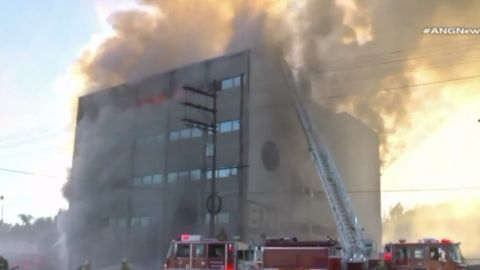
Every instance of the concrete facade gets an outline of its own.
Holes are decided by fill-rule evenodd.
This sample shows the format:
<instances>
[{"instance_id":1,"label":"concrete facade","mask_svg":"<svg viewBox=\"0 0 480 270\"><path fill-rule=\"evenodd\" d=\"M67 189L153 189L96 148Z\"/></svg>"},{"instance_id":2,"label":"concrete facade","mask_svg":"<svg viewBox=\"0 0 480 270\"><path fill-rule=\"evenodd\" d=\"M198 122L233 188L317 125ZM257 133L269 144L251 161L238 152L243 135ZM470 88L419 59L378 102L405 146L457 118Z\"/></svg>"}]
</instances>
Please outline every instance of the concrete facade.
<instances>
[{"instance_id":1,"label":"concrete facade","mask_svg":"<svg viewBox=\"0 0 480 270\"><path fill-rule=\"evenodd\" d=\"M308 152L308 147L292 104L283 71L275 57L255 50L250 50L209 60L150 77L138 82L101 91L81 97L79 101L74 157L70 180L65 192L70 202L69 219L66 229L70 254L70 267L74 268L86 259L90 259L97 268L119 263L124 256L134 263L150 267L159 267L166 253L170 240L182 233L208 235L209 222L205 202L210 191L211 165L211 136L206 132L186 126L180 119L191 118L201 121L209 121L210 115L184 106L179 103L185 101L211 106L209 98L183 92L182 85L210 90L213 80L219 80L222 89L218 93L218 116L219 128L217 150L217 191L222 199L222 211L217 215L216 234L223 230L230 237L238 235L245 241L258 240L263 236L295 236L306 239L322 238L337 233L330 210ZM331 149L351 195L353 203L367 234L379 243L381 234L380 211L380 187L378 142L374 133L348 115L331 113L312 104L312 109L318 121L318 130Z\"/></svg>"}]
</instances>

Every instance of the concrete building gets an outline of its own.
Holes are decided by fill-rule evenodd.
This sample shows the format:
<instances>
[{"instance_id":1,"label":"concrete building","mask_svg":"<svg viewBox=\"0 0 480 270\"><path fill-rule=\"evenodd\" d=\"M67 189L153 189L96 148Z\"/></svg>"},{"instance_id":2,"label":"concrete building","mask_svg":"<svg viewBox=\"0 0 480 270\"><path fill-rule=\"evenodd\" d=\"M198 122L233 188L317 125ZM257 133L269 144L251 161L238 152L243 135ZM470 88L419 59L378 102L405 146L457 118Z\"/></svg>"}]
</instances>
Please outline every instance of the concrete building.
<instances>
[{"instance_id":1,"label":"concrete building","mask_svg":"<svg viewBox=\"0 0 480 270\"><path fill-rule=\"evenodd\" d=\"M186 101L211 107L211 98L185 92L182 86L190 86L206 90L211 89L213 80L218 80L221 87L218 96L217 191L222 200L221 212L216 216L216 234L223 230L229 237L240 235L244 241L261 239L262 235L273 236L295 236L305 239L316 239L337 233L329 207L309 154L307 145L294 109L281 65L276 57L256 50L250 50L205 61L152 76L141 81L108 89L84 96L79 99L74 158L71 177L65 192L70 202L69 221L66 226L71 268L88 258L97 268L119 263L124 256L134 263L150 267L157 266L164 258L170 240L184 232L207 235L209 231L209 220L205 202L210 192L212 154L211 135L200 129L185 126L182 117L210 122L211 114L183 106L180 102ZM313 105L320 133L332 151L358 214L368 236L379 242L381 233L380 208L380 187L378 142L375 134L365 126L346 114L335 114Z\"/></svg>"}]
</instances>

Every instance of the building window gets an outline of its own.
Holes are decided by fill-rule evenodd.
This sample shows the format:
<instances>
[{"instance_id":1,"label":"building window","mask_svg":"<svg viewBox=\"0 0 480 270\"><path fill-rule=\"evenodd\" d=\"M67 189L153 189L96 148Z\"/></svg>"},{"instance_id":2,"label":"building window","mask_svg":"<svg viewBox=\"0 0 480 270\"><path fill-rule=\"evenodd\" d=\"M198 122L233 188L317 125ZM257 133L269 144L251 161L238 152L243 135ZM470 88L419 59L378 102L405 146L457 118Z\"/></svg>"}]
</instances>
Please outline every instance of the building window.
<instances>
[{"instance_id":1,"label":"building window","mask_svg":"<svg viewBox=\"0 0 480 270\"><path fill-rule=\"evenodd\" d=\"M140 218L138 217L133 217L131 220L131 227L135 227L140 225Z\"/></svg>"},{"instance_id":2,"label":"building window","mask_svg":"<svg viewBox=\"0 0 480 270\"><path fill-rule=\"evenodd\" d=\"M222 212L217 214L216 214L214 218L214 223L217 224L226 224L230 222L229 213ZM207 225L210 224L210 214L207 213L205 217L205 222Z\"/></svg>"},{"instance_id":3,"label":"building window","mask_svg":"<svg viewBox=\"0 0 480 270\"><path fill-rule=\"evenodd\" d=\"M207 179L211 179L212 177L212 170L207 170L206 173L206 177Z\"/></svg>"},{"instance_id":4,"label":"building window","mask_svg":"<svg viewBox=\"0 0 480 270\"><path fill-rule=\"evenodd\" d=\"M224 79L223 81L222 79L221 85L221 89L223 90L233 88L233 83L234 83L233 79Z\"/></svg>"},{"instance_id":5,"label":"building window","mask_svg":"<svg viewBox=\"0 0 480 270\"><path fill-rule=\"evenodd\" d=\"M118 218L117 221L117 226L121 228L123 228L127 226L127 219L125 218Z\"/></svg>"},{"instance_id":6,"label":"building window","mask_svg":"<svg viewBox=\"0 0 480 270\"><path fill-rule=\"evenodd\" d=\"M146 185L157 184L161 184L163 178L161 174L157 174L153 175L146 175L142 177L135 177L133 181L133 185L135 186Z\"/></svg>"},{"instance_id":7,"label":"building window","mask_svg":"<svg viewBox=\"0 0 480 270\"><path fill-rule=\"evenodd\" d=\"M180 138L183 139L190 138L191 136L191 129L183 129L185 130L181 130L180 134Z\"/></svg>"},{"instance_id":8,"label":"building window","mask_svg":"<svg viewBox=\"0 0 480 270\"><path fill-rule=\"evenodd\" d=\"M236 76L236 77L225 79L221 81L221 89L224 90L233 88L237 88L241 86L241 76Z\"/></svg>"},{"instance_id":9,"label":"building window","mask_svg":"<svg viewBox=\"0 0 480 270\"><path fill-rule=\"evenodd\" d=\"M142 137L136 139L136 144L139 145L148 144L159 143L164 142L165 137L164 134L159 134L157 135L142 136Z\"/></svg>"},{"instance_id":10,"label":"building window","mask_svg":"<svg viewBox=\"0 0 480 270\"><path fill-rule=\"evenodd\" d=\"M213 156L214 152L214 144L210 143L207 143L205 146L205 155L206 157L210 157Z\"/></svg>"},{"instance_id":11,"label":"building window","mask_svg":"<svg viewBox=\"0 0 480 270\"><path fill-rule=\"evenodd\" d=\"M234 87L240 87L241 85L241 76L238 76L234 78L233 81Z\"/></svg>"},{"instance_id":12,"label":"building window","mask_svg":"<svg viewBox=\"0 0 480 270\"><path fill-rule=\"evenodd\" d=\"M141 226L145 227L150 225L150 217L141 217L140 222Z\"/></svg>"},{"instance_id":13,"label":"building window","mask_svg":"<svg viewBox=\"0 0 480 270\"><path fill-rule=\"evenodd\" d=\"M205 224L209 225L210 223L210 214L207 213L205 216Z\"/></svg>"},{"instance_id":14,"label":"building window","mask_svg":"<svg viewBox=\"0 0 480 270\"><path fill-rule=\"evenodd\" d=\"M146 175L148 176L144 176L143 179L143 184L146 185L151 185L152 183L153 177L150 175Z\"/></svg>"},{"instance_id":15,"label":"building window","mask_svg":"<svg viewBox=\"0 0 480 270\"><path fill-rule=\"evenodd\" d=\"M201 178L201 170L197 169L198 170L194 170L190 171L190 179L193 180L200 180Z\"/></svg>"},{"instance_id":16,"label":"building window","mask_svg":"<svg viewBox=\"0 0 480 270\"><path fill-rule=\"evenodd\" d=\"M232 130L236 131L240 130L240 120L236 120L232 121Z\"/></svg>"},{"instance_id":17,"label":"building window","mask_svg":"<svg viewBox=\"0 0 480 270\"><path fill-rule=\"evenodd\" d=\"M228 177L237 175L238 171L238 169L236 168L221 168L216 170L216 178L226 178ZM206 177L207 179L211 179L212 177L212 170L210 169L206 171Z\"/></svg>"},{"instance_id":18,"label":"building window","mask_svg":"<svg viewBox=\"0 0 480 270\"><path fill-rule=\"evenodd\" d=\"M229 213L219 213L217 216L217 223L222 224L226 224L230 222L229 217Z\"/></svg>"},{"instance_id":19,"label":"building window","mask_svg":"<svg viewBox=\"0 0 480 270\"><path fill-rule=\"evenodd\" d=\"M238 120L232 120L230 121L225 121L218 123L217 130L218 132L223 133L235 131L238 131L240 128L240 121ZM211 134L211 133L212 132L208 133Z\"/></svg>"},{"instance_id":20,"label":"building window","mask_svg":"<svg viewBox=\"0 0 480 270\"><path fill-rule=\"evenodd\" d=\"M169 133L169 139L172 141L178 140L180 137L180 132L178 131L173 131Z\"/></svg>"},{"instance_id":21,"label":"building window","mask_svg":"<svg viewBox=\"0 0 480 270\"><path fill-rule=\"evenodd\" d=\"M177 181L178 175L176 172L172 172L168 174L168 183L172 183Z\"/></svg>"},{"instance_id":22,"label":"building window","mask_svg":"<svg viewBox=\"0 0 480 270\"><path fill-rule=\"evenodd\" d=\"M202 135L202 130L197 128L193 128L192 131L192 137L196 138L197 137L201 137Z\"/></svg>"},{"instance_id":23,"label":"building window","mask_svg":"<svg viewBox=\"0 0 480 270\"><path fill-rule=\"evenodd\" d=\"M150 217L146 216L142 217L132 217L130 221L130 226L133 227L145 227L150 225Z\"/></svg>"},{"instance_id":24,"label":"building window","mask_svg":"<svg viewBox=\"0 0 480 270\"><path fill-rule=\"evenodd\" d=\"M219 132L222 133L228 132L232 131L232 121L228 121L220 123L220 125Z\"/></svg>"},{"instance_id":25,"label":"building window","mask_svg":"<svg viewBox=\"0 0 480 270\"><path fill-rule=\"evenodd\" d=\"M219 178L223 178L228 177L230 173L230 169L220 169L219 168L218 173Z\"/></svg>"},{"instance_id":26,"label":"building window","mask_svg":"<svg viewBox=\"0 0 480 270\"><path fill-rule=\"evenodd\" d=\"M134 186L138 186L142 184L142 180L141 177L135 177L133 183Z\"/></svg>"},{"instance_id":27,"label":"building window","mask_svg":"<svg viewBox=\"0 0 480 270\"><path fill-rule=\"evenodd\" d=\"M157 174L153 176L153 184L160 184L162 181L162 176L161 174Z\"/></svg>"},{"instance_id":28,"label":"building window","mask_svg":"<svg viewBox=\"0 0 480 270\"><path fill-rule=\"evenodd\" d=\"M179 180L182 181L188 180L189 176L189 172L187 171L183 171L179 173Z\"/></svg>"}]
</instances>

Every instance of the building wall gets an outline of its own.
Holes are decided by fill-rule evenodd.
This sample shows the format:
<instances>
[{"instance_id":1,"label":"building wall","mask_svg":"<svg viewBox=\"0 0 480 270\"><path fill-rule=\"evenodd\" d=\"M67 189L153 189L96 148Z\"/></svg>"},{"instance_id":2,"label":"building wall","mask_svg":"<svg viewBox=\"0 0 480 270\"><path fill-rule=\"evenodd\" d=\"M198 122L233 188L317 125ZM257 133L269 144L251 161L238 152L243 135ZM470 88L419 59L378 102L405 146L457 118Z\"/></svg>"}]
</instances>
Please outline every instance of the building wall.
<instances>
[{"instance_id":1,"label":"building wall","mask_svg":"<svg viewBox=\"0 0 480 270\"><path fill-rule=\"evenodd\" d=\"M123 256L146 266L155 267L164 258L170 239L184 232L208 235L208 222L205 202L210 192L211 158L205 151L211 137L205 132L196 135L182 122L182 118L191 118L201 121L209 121L209 115L181 106L180 101L188 101L209 107L211 100L202 96L185 94L181 87L187 85L203 89L211 89L213 80L219 80L225 89L218 93L218 122L237 126L236 130L218 133L217 167L231 176L217 178L217 192L222 198L222 210L218 217L216 232L225 231L228 236L240 235L245 240L259 240L264 236L294 236L309 239L333 235L336 231L328 205L308 152L308 148L294 109L281 66L274 56L255 50L251 50L202 62L150 77L138 82L97 92L80 98L72 174L67 189L70 202L70 221L68 231L71 269L87 259L92 260L96 268L118 262ZM379 189L378 146L374 134L351 118L322 111L318 116L319 126L327 139L333 142L332 149L350 190L367 187ZM375 238L380 224L380 197L352 194L353 199L362 219L364 215L373 213L373 218L365 224L367 232L372 229ZM344 138L330 129L343 133L362 132L360 144L352 134L337 142L329 139ZM355 164L362 164L359 171Z\"/></svg>"},{"instance_id":2,"label":"building wall","mask_svg":"<svg viewBox=\"0 0 480 270\"><path fill-rule=\"evenodd\" d=\"M295 236L310 239L336 235L336 227L325 195L308 150L308 146L294 107L293 100L286 78L286 71L282 68L282 64L273 54L252 50L251 57L249 105L248 181L249 221L249 237L260 239L262 234L269 235ZM314 103L308 103L308 107L317 127L317 133L329 148L336 163L361 224L365 229L365 236L380 244L381 229L380 208L380 186L378 142L376 135L370 129L347 114L337 114L324 109Z\"/></svg>"},{"instance_id":3,"label":"building wall","mask_svg":"<svg viewBox=\"0 0 480 270\"><path fill-rule=\"evenodd\" d=\"M238 54L207 61L151 77L136 83L97 92L80 98L75 147L75 153L69 190L71 206L69 213L71 217L82 221L70 226L69 241L71 248L71 267L76 266L88 258L98 266L104 266L125 256L134 261L153 264L164 257L170 240L181 233L186 232L208 234L205 204L206 197L209 193L208 171L211 166L211 157L205 155L205 147L210 137L206 132L194 135L191 130L180 120L185 117L207 122L211 117L186 108L178 102L185 101L211 106L209 99L198 95L186 95L181 86L187 85L203 89L210 89L212 80L221 80L246 74L248 52ZM223 207L219 217L218 231L223 228L230 236L239 234L237 215L239 203L238 196L239 183L237 175L226 177L217 178L217 190L223 199ZM217 167L237 168L239 162L241 144L239 140L241 128L218 134ZM218 95L218 121L223 130L222 123L239 119L242 88L248 88L244 83L240 88L235 80L236 86L220 91Z\"/></svg>"}]
</instances>

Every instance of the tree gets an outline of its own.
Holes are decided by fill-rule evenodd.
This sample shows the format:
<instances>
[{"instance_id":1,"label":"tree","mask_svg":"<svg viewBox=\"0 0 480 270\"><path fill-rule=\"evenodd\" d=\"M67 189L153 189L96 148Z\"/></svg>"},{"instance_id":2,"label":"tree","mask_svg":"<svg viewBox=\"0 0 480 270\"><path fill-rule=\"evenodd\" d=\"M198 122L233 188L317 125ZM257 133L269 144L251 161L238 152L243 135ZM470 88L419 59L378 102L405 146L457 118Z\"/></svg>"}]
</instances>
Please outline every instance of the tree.
<instances>
[{"instance_id":1,"label":"tree","mask_svg":"<svg viewBox=\"0 0 480 270\"><path fill-rule=\"evenodd\" d=\"M21 220L23 224L24 225L26 226L31 225L31 221L33 218L33 216L31 215L23 214L19 214L18 216Z\"/></svg>"}]
</instances>

